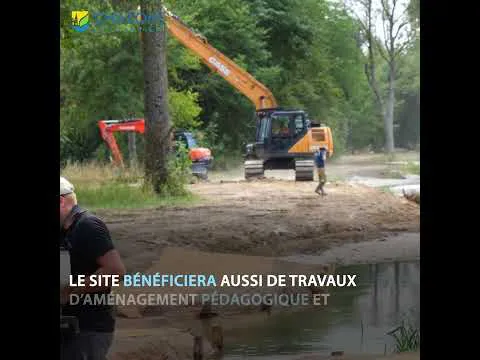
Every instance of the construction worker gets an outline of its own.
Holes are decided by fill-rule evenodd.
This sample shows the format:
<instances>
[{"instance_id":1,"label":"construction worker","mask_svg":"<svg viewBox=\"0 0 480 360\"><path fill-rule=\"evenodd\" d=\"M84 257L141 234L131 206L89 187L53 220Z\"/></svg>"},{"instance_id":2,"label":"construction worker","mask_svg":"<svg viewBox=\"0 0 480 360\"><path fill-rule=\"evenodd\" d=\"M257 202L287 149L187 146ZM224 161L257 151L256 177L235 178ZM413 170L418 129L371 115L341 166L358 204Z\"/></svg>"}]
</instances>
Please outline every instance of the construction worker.
<instances>
[{"instance_id":1,"label":"construction worker","mask_svg":"<svg viewBox=\"0 0 480 360\"><path fill-rule=\"evenodd\" d=\"M125 268L118 252L115 248L106 225L97 217L78 205L74 187L66 178L60 177L60 245L68 249L70 257L71 273L74 279L81 275L85 275L85 286L72 287L68 286L62 289L60 299L62 315L75 317L78 321L79 333L61 341L61 358L65 360L75 359L90 360L105 360L113 339L115 324L113 309L108 303L94 304L81 300L87 293L90 298L95 298L95 294L110 294L110 286L98 287L90 286L89 275L95 274L102 275L117 275L124 276ZM71 301L72 297L78 300Z\"/></svg>"},{"instance_id":2,"label":"construction worker","mask_svg":"<svg viewBox=\"0 0 480 360\"><path fill-rule=\"evenodd\" d=\"M315 153L314 157L315 161L315 164L317 168L318 180L319 182L317 187L315 190L316 193L323 196L327 195L323 188L326 182L325 164L326 160L326 155L327 151L325 147L325 146L322 145Z\"/></svg>"}]
</instances>

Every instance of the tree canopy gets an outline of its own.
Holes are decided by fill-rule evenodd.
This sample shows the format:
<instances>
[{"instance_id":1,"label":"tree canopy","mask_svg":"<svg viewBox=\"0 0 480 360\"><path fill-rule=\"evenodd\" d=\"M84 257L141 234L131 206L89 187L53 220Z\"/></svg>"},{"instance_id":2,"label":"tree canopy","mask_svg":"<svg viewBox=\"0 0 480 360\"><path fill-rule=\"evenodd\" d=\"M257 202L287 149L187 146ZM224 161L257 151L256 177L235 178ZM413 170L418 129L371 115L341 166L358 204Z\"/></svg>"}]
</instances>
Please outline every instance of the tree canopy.
<instances>
[{"instance_id":1,"label":"tree canopy","mask_svg":"<svg viewBox=\"0 0 480 360\"><path fill-rule=\"evenodd\" d=\"M362 49L361 28L357 20L341 5L325 0L169 0L164 4L188 25L206 37L211 44L269 87L281 106L306 109L310 117L332 126L336 149L340 151L383 146L384 136L382 119L375 106L375 98L368 84L365 74L366 55ZM110 118L143 117L143 77L141 48L138 31L130 25L116 25L109 32L89 31L78 33L71 30L71 11L81 9L92 11L117 12L135 11L137 7L126 1L81 1L65 0L61 6L61 66L60 71L61 109L61 160L81 161L92 159L106 160L108 153L99 134L96 122L101 119ZM175 126L202 132L204 140L219 153L238 154L243 151L242 144L253 139L255 125L253 121L254 106L217 74L212 73L198 58L169 35L167 52L170 115ZM396 130L395 142L401 146L413 146L419 143L419 34L416 40L401 53L397 66ZM419 22L418 1L412 0L409 9L409 20L417 27ZM379 81L386 83L385 65L377 67ZM123 151L127 151L126 137L119 136L119 142ZM139 157L143 156L139 145Z\"/></svg>"}]
</instances>

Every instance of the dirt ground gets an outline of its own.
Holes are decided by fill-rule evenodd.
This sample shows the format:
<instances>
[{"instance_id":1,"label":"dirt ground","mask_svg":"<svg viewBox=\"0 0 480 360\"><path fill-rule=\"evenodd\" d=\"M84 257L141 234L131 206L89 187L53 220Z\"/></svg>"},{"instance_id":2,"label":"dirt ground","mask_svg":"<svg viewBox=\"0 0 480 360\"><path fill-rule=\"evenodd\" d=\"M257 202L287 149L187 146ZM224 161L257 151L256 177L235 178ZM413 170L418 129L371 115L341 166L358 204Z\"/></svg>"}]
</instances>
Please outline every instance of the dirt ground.
<instances>
[{"instance_id":1,"label":"dirt ground","mask_svg":"<svg viewBox=\"0 0 480 360\"><path fill-rule=\"evenodd\" d=\"M289 172L284 172L272 179L267 172L267 179L247 182L239 179L236 173L214 174L209 182L191 185L191 190L202 199L191 206L128 210L105 210L97 212L107 223L129 273L146 271L156 263L164 250L169 247L182 248L206 252L266 256L277 256L322 254L327 250L369 241L386 239L397 233L419 233L420 211L419 205L384 191L359 185L352 185L342 181L332 181L326 185L327 197L321 197L314 193L316 183L308 182L297 183L291 180ZM120 319L112 356L112 360L143 359L191 359L192 334L190 329L171 327L182 314L172 314L156 319L154 315L144 319ZM386 167L380 160L360 156L331 165L330 178L335 179L357 174L380 177ZM168 320L169 315L175 318Z\"/></svg>"},{"instance_id":2,"label":"dirt ground","mask_svg":"<svg viewBox=\"0 0 480 360\"><path fill-rule=\"evenodd\" d=\"M283 180L262 180L253 182L233 182L192 184L192 191L202 198L201 202L189 207L176 207L155 209L118 211L102 211L98 213L106 220L129 271L142 271L148 268L165 246L187 247L205 251L270 256L287 255L299 253L310 254L350 242L357 242L378 239L387 234L397 232L417 232L419 228L419 206L388 193L366 187L335 183L327 184L328 195L323 198L314 193L315 183L299 183Z\"/></svg>"},{"instance_id":3,"label":"dirt ground","mask_svg":"<svg viewBox=\"0 0 480 360\"><path fill-rule=\"evenodd\" d=\"M364 355L346 354L342 356L328 357L323 357L315 355L302 356L295 360L420 360L420 352L409 352L407 353L402 353L383 356L368 355Z\"/></svg>"},{"instance_id":4,"label":"dirt ground","mask_svg":"<svg viewBox=\"0 0 480 360\"><path fill-rule=\"evenodd\" d=\"M396 154L395 159L391 159L383 154L375 154L365 153L354 155L344 155L327 163L327 174L330 180L344 180L350 177L355 176L382 178L390 177L392 174L401 169L401 164L408 162L419 162L421 155L417 152L401 152ZM222 180L231 181L238 181L244 179L244 173L242 166L226 171L215 172L209 175L212 182L217 182ZM293 181L295 177L293 170L279 170L271 171L267 170L265 173L266 177L281 180L289 180Z\"/></svg>"}]
</instances>

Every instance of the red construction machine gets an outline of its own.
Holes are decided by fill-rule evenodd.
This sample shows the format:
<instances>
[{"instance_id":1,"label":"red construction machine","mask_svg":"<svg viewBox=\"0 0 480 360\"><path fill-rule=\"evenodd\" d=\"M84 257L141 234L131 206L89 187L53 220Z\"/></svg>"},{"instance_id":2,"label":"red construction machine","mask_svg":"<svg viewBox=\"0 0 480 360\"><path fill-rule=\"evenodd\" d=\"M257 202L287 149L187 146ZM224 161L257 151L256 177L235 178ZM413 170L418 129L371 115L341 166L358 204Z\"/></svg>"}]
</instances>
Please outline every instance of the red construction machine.
<instances>
[{"instance_id":1,"label":"red construction machine","mask_svg":"<svg viewBox=\"0 0 480 360\"><path fill-rule=\"evenodd\" d=\"M97 122L103 139L107 145L112 155L112 159L114 164L120 167L124 166L123 158L114 135L115 132L134 132L144 134L145 130L145 124L144 119L130 119L126 120L101 120ZM203 179L208 179L208 170L211 166L213 162L213 157L210 149L197 146L195 138L191 132L179 129L174 131L174 138L176 143L183 143L188 151L189 157L192 163L192 174Z\"/></svg>"}]
</instances>

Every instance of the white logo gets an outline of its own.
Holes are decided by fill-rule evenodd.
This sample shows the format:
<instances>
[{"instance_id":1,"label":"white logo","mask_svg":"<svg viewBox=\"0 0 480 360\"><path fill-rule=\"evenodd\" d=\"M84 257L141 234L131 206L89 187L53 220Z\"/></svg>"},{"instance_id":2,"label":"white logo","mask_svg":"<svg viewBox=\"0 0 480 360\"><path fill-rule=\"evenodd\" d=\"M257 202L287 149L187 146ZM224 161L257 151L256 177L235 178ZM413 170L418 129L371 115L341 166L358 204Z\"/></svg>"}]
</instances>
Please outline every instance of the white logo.
<instances>
[{"instance_id":1,"label":"white logo","mask_svg":"<svg viewBox=\"0 0 480 360\"><path fill-rule=\"evenodd\" d=\"M226 66L221 63L214 57L210 57L208 61L212 64L222 72L225 76L229 76L230 72L230 71Z\"/></svg>"},{"instance_id":2,"label":"white logo","mask_svg":"<svg viewBox=\"0 0 480 360\"><path fill-rule=\"evenodd\" d=\"M136 128L133 126L122 126L121 129L125 131L135 131Z\"/></svg>"}]
</instances>

